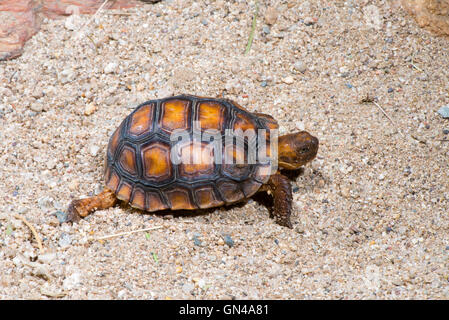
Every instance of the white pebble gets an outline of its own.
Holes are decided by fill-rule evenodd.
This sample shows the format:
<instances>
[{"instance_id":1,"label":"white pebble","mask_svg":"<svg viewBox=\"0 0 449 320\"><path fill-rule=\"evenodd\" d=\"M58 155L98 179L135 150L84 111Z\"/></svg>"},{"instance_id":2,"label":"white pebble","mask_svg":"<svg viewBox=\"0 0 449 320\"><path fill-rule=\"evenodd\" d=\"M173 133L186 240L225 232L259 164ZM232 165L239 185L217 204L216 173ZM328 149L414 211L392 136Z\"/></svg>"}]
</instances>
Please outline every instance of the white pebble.
<instances>
[{"instance_id":1,"label":"white pebble","mask_svg":"<svg viewBox=\"0 0 449 320\"><path fill-rule=\"evenodd\" d=\"M56 258L56 253L45 253L47 254L42 254L38 256L38 261L45 264L51 264Z\"/></svg>"},{"instance_id":2,"label":"white pebble","mask_svg":"<svg viewBox=\"0 0 449 320\"><path fill-rule=\"evenodd\" d=\"M78 286L81 282L81 277L80 273L73 273L63 281L63 286L64 290L70 290Z\"/></svg>"},{"instance_id":3,"label":"white pebble","mask_svg":"<svg viewBox=\"0 0 449 320\"><path fill-rule=\"evenodd\" d=\"M282 81L287 84L293 84L294 82L294 78L292 76L288 76L284 78L283 77Z\"/></svg>"},{"instance_id":4,"label":"white pebble","mask_svg":"<svg viewBox=\"0 0 449 320\"><path fill-rule=\"evenodd\" d=\"M107 73L115 73L117 71L118 65L116 62L112 62L108 64L107 64L105 68L104 67L104 72Z\"/></svg>"},{"instance_id":5,"label":"white pebble","mask_svg":"<svg viewBox=\"0 0 449 320\"><path fill-rule=\"evenodd\" d=\"M31 110L35 112L42 112L43 110L43 106L39 103L32 103L30 107Z\"/></svg>"},{"instance_id":6,"label":"white pebble","mask_svg":"<svg viewBox=\"0 0 449 320\"><path fill-rule=\"evenodd\" d=\"M297 61L294 65L294 69L299 72L304 73L307 69L306 65L301 61Z\"/></svg>"},{"instance_id":7,"label":"white pebble","mask_svg":"<svg viewBox=\"0 0 449 320\"><path fill-rule=\"evenodd\" d=\"M95 145L93 145L90 147L90 151L89 149L91 156L95 157L96 156L97 156L100 149L99 146Z\"/></svg>"}]
</instances>

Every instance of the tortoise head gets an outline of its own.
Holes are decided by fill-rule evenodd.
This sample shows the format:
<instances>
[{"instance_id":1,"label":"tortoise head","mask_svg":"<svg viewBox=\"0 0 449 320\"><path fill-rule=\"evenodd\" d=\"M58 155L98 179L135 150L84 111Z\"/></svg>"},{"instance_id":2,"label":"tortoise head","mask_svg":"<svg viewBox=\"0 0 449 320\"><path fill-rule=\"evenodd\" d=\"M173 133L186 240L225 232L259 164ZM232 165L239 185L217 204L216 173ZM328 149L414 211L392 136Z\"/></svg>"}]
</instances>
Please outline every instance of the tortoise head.
<instances>
[{"instance_id":1,"label":"tortoise head","mask_svg":"<svg viewBox=\"0 0 449 320\"><path fill-rule=\"evenodd\" d=\"M278 163L280 167L284 169L295 170L314 159L318 150L319 142L317 138L302 130L301 132L280 136L278 142L278 157L279 155Z\"/></svg>"}]
</instances>

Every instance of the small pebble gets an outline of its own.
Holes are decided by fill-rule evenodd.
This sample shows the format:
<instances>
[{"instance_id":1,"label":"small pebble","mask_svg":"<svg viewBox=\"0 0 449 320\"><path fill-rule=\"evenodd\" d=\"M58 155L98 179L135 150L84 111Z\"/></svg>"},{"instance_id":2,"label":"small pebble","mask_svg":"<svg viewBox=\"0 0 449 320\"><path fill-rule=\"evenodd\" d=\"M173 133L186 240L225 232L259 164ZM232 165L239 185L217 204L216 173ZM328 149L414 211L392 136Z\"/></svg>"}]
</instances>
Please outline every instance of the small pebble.
<instances>
[{"instance_id":1,"label":"small pebble","mask_svg":"<svg viewBox=\"0 0 449 320\"><path fill-rule=\"evenodd\" d=\"M306 65L301 61L296 61L294 65L294 69L302 73L304 73L307 69Z\"/></svg>"},{"instance_id":2,"label":"small pebble","mask_svg":"<svg viewBox=\"0 0 449 320\"><path fill-rule=\"evenodd\" d=\"M76 272L67 277L63 282L63 286L64 290L70 290L78 286L81 282L81 274L77 272Z\"/></svg>"},{"instance_id":3,"label":"small pebble","mask_svg":"<svg viewBox=\"0 0 449 320\"><path fill-rule=\"evenodd\" d=\"M8 97L13 95L11 94L13 94L11 90L7 88L0 87L0 96L6 96Z\"/></svg>"},{"instance_id":4,"label":"small pebble","mask_svg":"<svg viewBox=\"0 0 449 320\"><path fill-rule=\"evenodd\" d=\"M261 84L262 87L267 87L267 82L266 81L262 81Z\"/></svg>"},{"instance_id":5,"label":"small pebble","mask_svg":"<svg viewBox=\"0 0 449 320\"><path fill-rule=\"evenodd\" d=\"M33 91L31 95L33 97L37 99L38 99L44 96L44 93L42 88L40 87L36 87Z\"/></svg>"},{"instance_id":6,"label":"small pebble","mask_svg":"<svg viewBox=\"0 0 449 320\"><path fill-rule=\"evenodd\" d=\"M449 134L449 129L443 129L443 134L446 134L444 135Z\"/></svg>"},{"instance_id":7,"label":"small pebble","mask_svg":"<svg viewBox=\"0 0 449 320\"><path fill-rule=\"evenodd\" d=\"M45 264L51 264L54 260L55 262L56 257L56 253L46 253L38 256L38 261Z\"/></svg>"},{"instance_id":8,"label":"small pebble","mask_svg":"<svg viewBox=\"0 0 449 320\"><path fill-rule=\"evenodd\" d=\"M74 191L78 189L79 185L79 181L76 179L74 180L72 180L68 185L69 190Z\"/></svg>"},{"instance_id":9,"label":"small pebble","mask_svg":"<svg viewBox=\"0 0 449 320\"><path fill-rule=\"evenodd\" d=\"M42 104L35 102L37 103L33 103L30 105L30 109L33 111L37 112L41 112L43 111L43 107Z\"/></svg>"},{"instance_id":10,"label":"small pebble","mask_svg":"<svg viewBox=\"0 0 449 320\"><path fill-rule=\"evenodd\" d=\"M304 20L304 24L307 26L310 26L316 23L316 19L310 17L306 17Z\"/></svg>"},{"instance_id":11,"label":"small pebble","mask_svg":"<svg viewBox=\"0 0 449 320\"><path fill-rule=\"evenodd\" d=\"M288 76L284 78L283 77L282 81L287 84L293 84L294 82L294 78L292 76Z\"/></svg>"},{"instance_id":12,"label":"small pebble","mask_svg":"<svg viewBox=\"0 0 449 320\"><path fill-rule=\"evenodd\" d=\"M126 294L126 290L124 289L122 290L120 290L117 295L118 300L119 299L123 299L124 298Z\"/></svg>"},{"instance_id":13,"label":"small pebble","mask_svg":"<svg viewBox=\"0 0 449 320\"><path fill-rule=\"evenodd\" d=\"M407 175L407 176L411 174L412 172L411 167L407 166L404 170L405 175Z\"/></svg>"},{"instance_id":14,"label":"small pebble","mask_svg":"<svg viewBox=\"0 0 449 320\"><path fill-rule=\"evenodd\" d=\"M202 19L201 22L204 26L207 26L208 25L208 21L206 19Z\"/></svg>"},{"instance_id":15,"label":"small pebble","mask_svg":"<svg viewBox=\"0 0 449 320\"><path fill-rule=\"evenodd\" d=\"M202 246L202 243L197 234L196 234L194 235L193 236L193 241L195 246Z\"/></svg>"},{"instance_id":16,"label":"small pebble","mask_svg":"<svg viewBox=\"0 0 449 320\"><path fill-rule=\"evenodd\" d=\"M349 83L346 83L345 86L350 89L354 88L353 87L353 85Z\"/></svg>"},{"instance_id":17,"label":"small pebble","mask_svg":"<svg viewBox=\"0 0 449 320\"><path fill-rule=\"evenodd\" d=\"M49 209L53 207L53 203L54 199L50 197L46 196L45 196L38 199L38 206L42 209Z\"/></svg>"},{"instance_id":18,"label":"small pebble","mask_svg":"<svg viewBox=\"0 0 449 320\"><path fill-rule=\"evenodd\" d=\"M394 92L394 89L392 88L388 88L388 93L390 93Z\"/></svg>"},{"instance_id":19,"label":"small pebble","mask_svg":"<svg viewBox=\"0 0 449 320\"><path fill-rule=\"evenodd\" d=\"M107 74L111 73L115 73L117 71L118 65L116 62L112 62L108 64L107 64L105 68L104 69L104 73L108 73Z\"/></svg>"},{"instance_id":20,"label":"small pebble","mask_svg":"<svg viewBox=\"0 0 449 320\"><path fill-rule=\"evenodd\" d=\"M262 31L266 34L269 34L270 32L270 27L266 25L262 27Z\"/></svg>"},{"instance_id":21,"label":"small pebble","mask_svg":"<svg viewBox=\"0 0 449 320\"><path fill-rule=\"evenodd\" d=\"M446 105L442 107L438 110L438 112L443 118L448 119L449 117L449 105Z\"/></svg>"},{"instance_id":22,"label":"small pebble","mask_svg":"<svg viewBox=\"0 0 449 320\"><path fill-rule=\"evenodd\" d=\"M89 149L89 151L92 157L93 155L93 157L97 156L100 149L100 147L96 145L92 145Z\"/></svg>"},{"instance_id":23,"label":"small pebble","mask_svg":"<svg viewBox=\"0 0 449 320\"><path fill-rule=\"evenodd\" d=\"M194 285L190 283L187 283L182 286L182 291L187 294L190 294L193 289L194 291Z\"/></svg>"},{"instance_id":24,"label":"small pebble","mask_svg":"<svg viewBox=\"0 0 449 320\"><path fill-rule=\"evenodd\" d=\"M59 211L59 210L54 213L54 214L58 220L60 224L67 222L67 218L68 216L67 212L63 211Z\"/></svg>"},{"instance_id":25,"label":"small pebble","mask_svg":"<svg viewBox=\"0 0 449 320\"><path fill-rule=\"evenodd\" d=\"M394 230L390 227L387 227L386 230L387 233L391 232Z\"/></svg>"},{"instance_id":26,"label":"small pebble","mask_svg":"<svg viewBox=\"0 0 449 320\"><path fill-rule=\"evenodd\" d=\"M224 241L229 247L233 247L234 246L234 242L230 235L226 234L223 237Z\"/></svg>"},{"instance_id":27,"label":"small pebble","mask_svg":"<svg viewBox=\"0 0 449 320\"><path fill-rule=\"evenodd\" d=\"M203 279L199 279L199 281L197 283L198 287L204 290L205 288L206 290L206 281Z\"/></svg>"},{"instance_id":28,"label":"small pebble","mask_svg":"<svg viewBox=\"0 0 449 320\"><path fill-rule=\"evenodd\" d=\"M58 243L60 247L66 247L70 245L72 240L70 235L64 232L61 235Z\"/></svg>"},{"instance_id":29,"label":"small pebble","mask_svg":"<svg viewBox=\"0 0 449 320\"><path fill-rule=\"evenodd\" d=\"M85 106L84 114L87 116L91 115L92 114L96 111L96 106L94 104L90 103Z\"/></svg>"},{"instance_id":30,"label":"small pebble","mask_svg":"<svg viewBox=\"0 0 449 320\"><path fill-rule=\"evenodd\" d=\"M278 14L279 14L276 8L272 7L268 7L265 14L265 22L270 25L271 25L275 24L278 18Z\"/></svg>"},{"instance_id":31,"label":"small pebble","mask_svg":"<svg viewBox=\"0 0 449 320\"><path fill-rule=\"evenodd\" d=\"M24 214L30 210L26 207L21 207L18 209L18 213L20 214Z\"/></svg>"},{"instance_id":32,"label":"small pebble","mask_svg":"<svg viewBox=\"0 0 449 320\"><path fill-rule=\"evenodd\" d=\"M66 69L59 73L59 79L62 84L65 84L74 80L76 76L76 72L74 70L70 69Z\"/></svg>"}]
</instances>

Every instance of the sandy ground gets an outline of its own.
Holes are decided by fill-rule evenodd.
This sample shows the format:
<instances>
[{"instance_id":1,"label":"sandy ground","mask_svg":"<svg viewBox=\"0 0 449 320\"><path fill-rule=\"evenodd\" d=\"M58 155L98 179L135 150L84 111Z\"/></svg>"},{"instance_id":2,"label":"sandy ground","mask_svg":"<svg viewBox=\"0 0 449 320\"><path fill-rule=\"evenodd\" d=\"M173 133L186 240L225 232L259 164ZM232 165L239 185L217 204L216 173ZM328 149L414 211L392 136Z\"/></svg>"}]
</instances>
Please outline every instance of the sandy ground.
<instances>
[{"instance_id":1,"label":"sandy ground","mask_svg":"<svg viewBox=\"0 0 449 320\"><path fill-rule=\"evenodd\" d=\"M22 57L0 64L0 190L0 299L104 299L256 299L344 299L449 298L449 141L449 122L435 112L449 101L449 41L419 29L413 19L387 1L261 1L253 45L248 55L244 55L256 2L170 1L114 13L100 13L85 29L88 36L78 36L78 29L92 18L88 16L44 22L42 31L27 43ZM318 157L293 180L294 196L293 231L276 225L263 204L252 200L242 205L189 216L145 214L124 205L97 212L77 225L59 224L58 217L72 199L101 191L104 156L109 135L138 102L179 93L229 97L251 110L272 114L280 123L282 134L304 128L321 139ZM99 241L94 238L153 226L159 229ZM279 10L277 21L269 26L265 17L269 5ZM25 218L42 238L43 253L28 226L19 217ZM368 94L377 103L361 103Z\"/></svg>"}]
</instances>

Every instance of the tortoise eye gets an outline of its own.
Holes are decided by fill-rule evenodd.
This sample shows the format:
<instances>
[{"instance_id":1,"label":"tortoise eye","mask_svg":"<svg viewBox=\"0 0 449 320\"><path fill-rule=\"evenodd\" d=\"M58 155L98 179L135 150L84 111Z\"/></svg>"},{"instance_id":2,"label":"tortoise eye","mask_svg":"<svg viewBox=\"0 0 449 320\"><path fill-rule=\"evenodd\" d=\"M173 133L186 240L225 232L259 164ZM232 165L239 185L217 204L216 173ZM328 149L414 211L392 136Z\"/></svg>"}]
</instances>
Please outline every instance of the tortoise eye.
<instances>
[{"instance_id":1,"label":"tortoise eye","mask_svg":"<svg viewBox=\"0 0 449 320\"><path fill-rule=\"evenodd\" d=\"M301 154L302 153L306 153L309 152L309 148L308 147L304 147L300 149Z\"/></svg>"}]
</instances>

